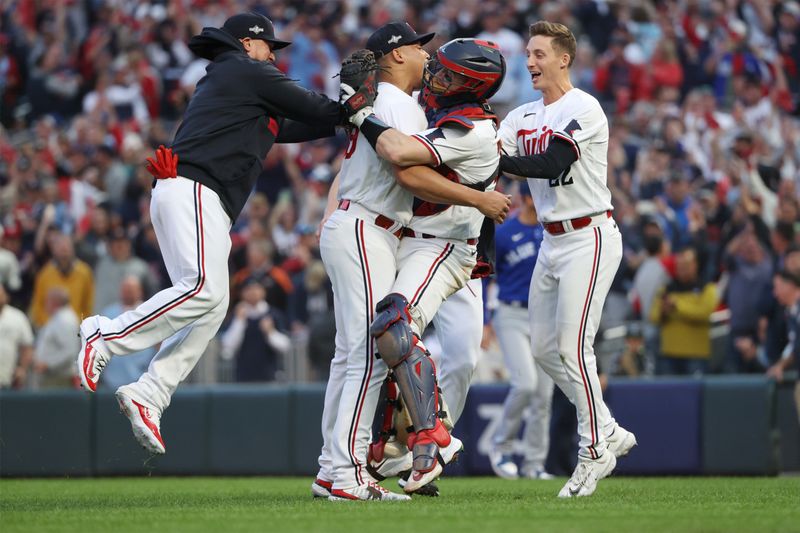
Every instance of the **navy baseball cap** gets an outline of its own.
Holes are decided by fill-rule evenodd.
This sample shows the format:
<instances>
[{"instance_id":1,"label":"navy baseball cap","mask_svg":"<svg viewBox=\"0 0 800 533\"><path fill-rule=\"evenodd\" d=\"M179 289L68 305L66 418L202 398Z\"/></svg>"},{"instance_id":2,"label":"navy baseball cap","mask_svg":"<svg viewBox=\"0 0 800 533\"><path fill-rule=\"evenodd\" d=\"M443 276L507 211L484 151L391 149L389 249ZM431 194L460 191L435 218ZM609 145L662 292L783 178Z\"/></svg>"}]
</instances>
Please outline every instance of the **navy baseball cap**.
<instances>
[{"instance_id":1,"label":"navy baseball cap","mask_svg":"<svg viewBox=\"0 0 800 533\"><path fill-rule=\"evenodd\" d=\"M384 56L396 48L409 45L418 44L423 45L427 43L435 36L434 32L419 35L415 31L408 23L399 21L385 24L376 30L368 39L366 44L366 48L373 52L377 58Z\"/></svg>"},{"instance_id":2,"label":"navy baseball cap","mask_svg":"<svg viewBox=\"0 0 800 533\"><path fill-rule=\"evenodd\" d=\"M275 38L274 27L272 21L265 16L257 13L250 12L235 15L227 19L222 28L226 32L238 39L248 38L262 40L268 42L273 50L281 49L291 44L291 42L279 40Z\"/></svg>"}]
</instances>

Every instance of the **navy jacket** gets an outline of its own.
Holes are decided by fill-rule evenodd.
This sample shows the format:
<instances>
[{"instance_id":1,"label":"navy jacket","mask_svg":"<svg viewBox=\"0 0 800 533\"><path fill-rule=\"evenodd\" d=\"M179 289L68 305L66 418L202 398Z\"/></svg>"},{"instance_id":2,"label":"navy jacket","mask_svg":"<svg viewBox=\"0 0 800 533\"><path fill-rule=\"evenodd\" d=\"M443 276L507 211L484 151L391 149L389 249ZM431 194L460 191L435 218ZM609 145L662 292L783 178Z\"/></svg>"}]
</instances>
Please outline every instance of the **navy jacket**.
<instances>
[{"instance_id":1,"label":"navy jacket","mask_svg":"<svg viewBox=\"0 0 800 533\"><path fill-rule=\"evenodd\" d=\"M259 62L248 57L241 43L225 31L215 28L204 28L201 34L190 39L189 47L194 53L211 61L187 108L172 145L173 150L179 157L178 174L201 183L218 193L232 222L238 217L262 169L262 162L274 142L300 142L335 135L334 126L342 122L343 112L338 102L305 89L289 78L270 62Z\"/></svg>"}]
</instances>

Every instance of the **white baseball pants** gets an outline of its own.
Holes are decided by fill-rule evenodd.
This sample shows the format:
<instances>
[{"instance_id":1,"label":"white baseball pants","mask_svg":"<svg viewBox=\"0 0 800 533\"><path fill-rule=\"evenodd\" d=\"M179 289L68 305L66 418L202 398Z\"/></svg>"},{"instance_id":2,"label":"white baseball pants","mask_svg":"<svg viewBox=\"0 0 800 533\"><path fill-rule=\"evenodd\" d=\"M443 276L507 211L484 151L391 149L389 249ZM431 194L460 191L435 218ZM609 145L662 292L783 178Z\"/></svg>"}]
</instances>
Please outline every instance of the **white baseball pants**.
<instances>
[{"instance_id":1,"label":"white baseball pants","mask_svg":"<svg viewBox=\"0 0 800 533\"><path fill-rule=\"evenodd\" d=\"M439 375L439 382L453 425L457 422L463 411L472 377L478 361L483 330L483 297L481 279L474 279L469 281L465 287L459 290L445 300L434 317L433 321L441 352L438 363Z\"/></svg>"},{"instance_id":2,"label":"white baseball pants","mask_svg":"<svg viewBox=\"0 0 800 533\"><path fill-rule=\"evenodd\" d=\"M388 374L388 368L382 360L376 358L374 343L369 331L374 315L376 304L389 293L395 278L396 266L395 262L399 239L388 231L373 224L376 214L369 213L351 204L348 210L336 210L323 226L320 242L321 255L333 287L337 330L337 344L326 393L322 425L323 433L323 447L319 461L321 469L317 477L334 483L332 488L346 490L372 480L366 470L367 451L371 435L371 428L382 383Z\"/></svg>"},{"instance_id":3,"label":"white baseball pants","mask_svg":"<svg viewBox=\"0 0 800 533\"><path fill-rule=\"evenodd\" d=\"M134 400L162 411L168 407L172 395L180 383L194 367L226 316L229 299L228 257L231 246L230 234L231 221L216 193L197 182L181 177L158 181L152 192L150 215L164 261L173 286L159 292L136 308L113 319L101 316L95 317L106 350L116 356L126 355L162 343L147 371L137 382L124 386L125 390Z\"/></svg>"},{"instance_id":4,"label":"white baseball pants","mask_svg":"<svg viewBox=\"0 0 800 533\"><path fill-rule=\"evenodd\" d=\"M332 446L335 424L347 370L347 354L344 343L344 334L340 326L340 313L336 312L335 315L337 332L335 338L335 352L330 364L330 370L325 392L321 425L323 444L318 460L319 468L317 479L330 482L334 479L332 455Z\"/></svg>"},{"instance_id":5,"label":"white baseball pants","mask_svg":"<svg viewBox=\"0 0 800 533\"><path fill-rule=\"evenodd\" d=\"M409 310L412 320L412 329L420 336L446 299L464 287L469 280L476 261L476 247L465 242L435 238L430 239L407 237L401 240L397 256L397 277L390 291L402 294L409 301Z\"/></svg>"},{"instance_id":6,"label":"white baseball pants","mask_svg":"<svg viewBox=\"0 0 800 533\"><path fill-rule=\"evenodd\" d=\"M622 257L622 242L620 233L614 220L610 218L597 225L557 235L545 232L543 241L531 281L529 305L533 354L539 364L554 380L576 407L580 440L579 455L592 459L600 457L606 449L605 435L612 433L615 422L603 402L593 345L604 303Z\"/></svg>"},{"instance_id":7,"label":"white baseball pants","mask_svg":"<svg viewBox=\"0 0 800 533\"><path fill-rule=\"evenodd\" d=\"M493 322L494 328L501 348L509 375L510 389L504 403L502 419L493 437L494 448L501 454L512 454L516 452L514 446L526 409L528 413L522 440L523 468L528 471L543 470L549 446L549 432L553 387L553 381L535 362L531 348L530 326L528 309L521 307L515 307L499 302Z\"/></svg>"}]
</instances>

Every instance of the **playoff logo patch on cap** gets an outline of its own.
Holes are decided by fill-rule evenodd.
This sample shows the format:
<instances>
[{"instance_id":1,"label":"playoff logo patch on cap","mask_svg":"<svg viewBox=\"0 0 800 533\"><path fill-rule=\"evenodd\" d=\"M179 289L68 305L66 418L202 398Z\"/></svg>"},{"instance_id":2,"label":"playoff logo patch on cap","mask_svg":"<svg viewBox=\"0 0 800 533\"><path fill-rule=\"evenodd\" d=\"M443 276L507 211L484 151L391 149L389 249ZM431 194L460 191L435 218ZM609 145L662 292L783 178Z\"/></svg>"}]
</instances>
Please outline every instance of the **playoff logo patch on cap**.
<instances>
[{"instance_id":1,"label":"playoff logo patch on cap","mask_svg":"<svg viewBox=\"0 0 800 533\"><path fill-rule=\"evenodd\" d=\"M407 22L390 22L377 29L368 39L366 44L366 48L373 52L378 58L389 53L396 48L409 45L416 44L424 45L432 39L435 33L418 34Z\"/></svg>"},{"instance_id":2,"label":"playoff logo patch on cap","mask_svg":"<svg viewBox=\"0 0 800 533\"><path fill-rule=\"evenodd\" d=\"M226 20L222 28L226 32L238 39L248 38L262 40L268 42L273 50L287 47L292 42L280 40L275 38L274 27L270 19L263 15L251 12L235 15Z\"/></svg>"}]
</instances>

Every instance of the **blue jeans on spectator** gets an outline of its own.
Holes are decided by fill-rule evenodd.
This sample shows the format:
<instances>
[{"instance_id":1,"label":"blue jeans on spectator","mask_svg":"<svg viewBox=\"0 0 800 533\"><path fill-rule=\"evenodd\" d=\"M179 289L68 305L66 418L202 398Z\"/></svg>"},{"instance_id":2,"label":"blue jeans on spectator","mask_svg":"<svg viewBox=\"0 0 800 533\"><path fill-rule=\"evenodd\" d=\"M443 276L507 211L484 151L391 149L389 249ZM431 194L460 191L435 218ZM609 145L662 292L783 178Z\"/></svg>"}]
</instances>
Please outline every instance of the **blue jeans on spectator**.
<instances>
[{"instance_id":1,"label":"blue jeans on spectator","mask_svg":"<svg viewBox=\"0 0 800 533\"><path fill-rule=\"evenodd\" d=\"M657 358L656 365L656 371L658 375L703 375L706 371L708 359L687 358L683 357L672 357L661 355Z\"/></svg>"}]
</instances>

